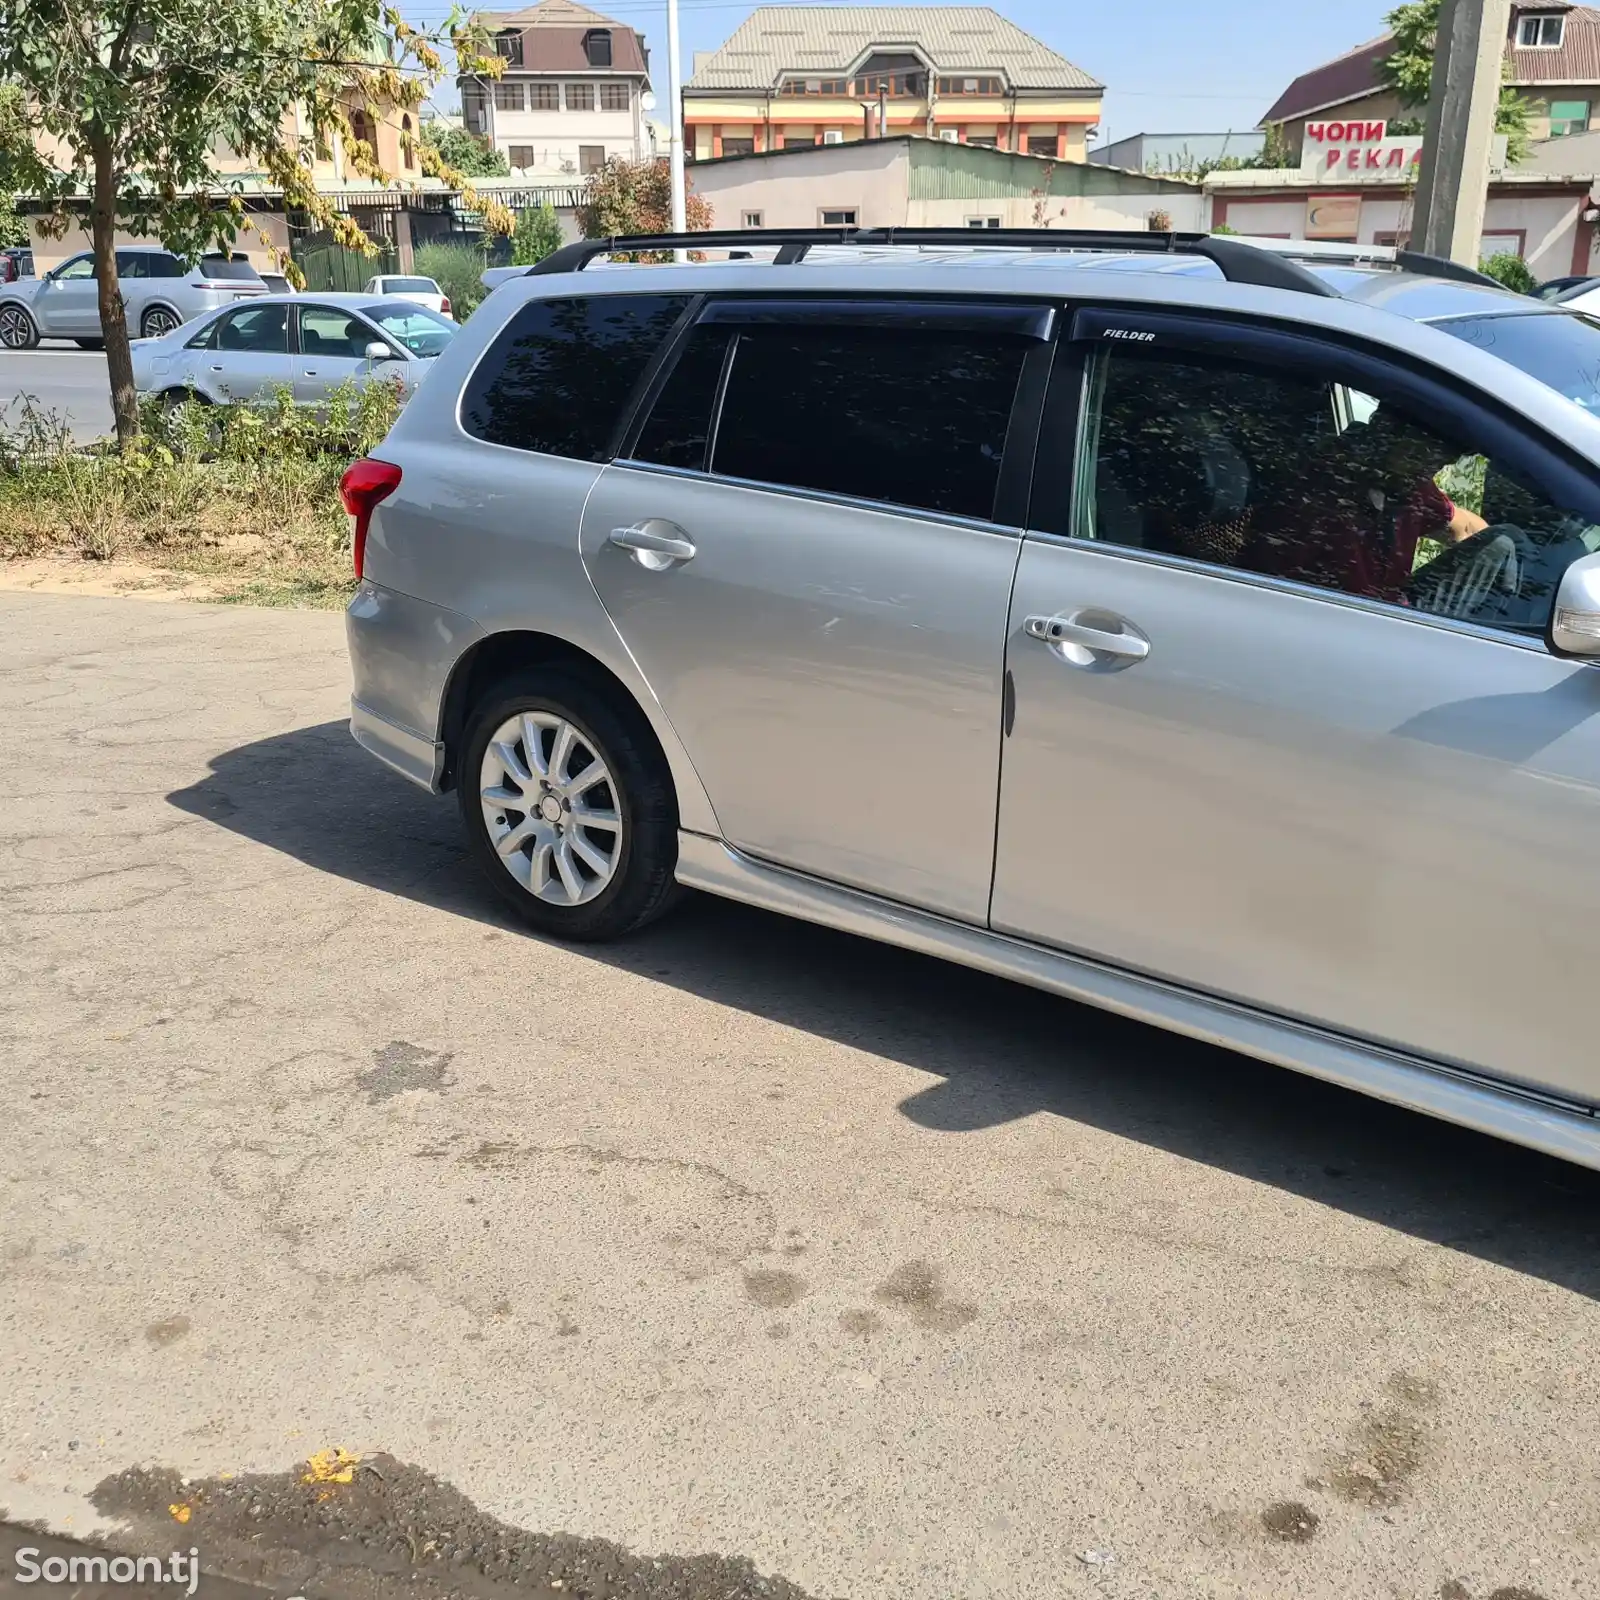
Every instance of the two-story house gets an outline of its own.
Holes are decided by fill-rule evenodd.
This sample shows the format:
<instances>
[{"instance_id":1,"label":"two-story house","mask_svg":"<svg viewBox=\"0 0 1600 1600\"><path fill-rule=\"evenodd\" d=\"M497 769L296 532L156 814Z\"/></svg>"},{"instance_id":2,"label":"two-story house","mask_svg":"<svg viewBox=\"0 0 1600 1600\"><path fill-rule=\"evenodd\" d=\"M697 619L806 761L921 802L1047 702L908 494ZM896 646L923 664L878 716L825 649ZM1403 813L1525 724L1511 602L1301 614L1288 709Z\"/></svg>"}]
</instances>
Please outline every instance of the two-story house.
<instances>
[{"instance_id":1,"label":"two-story house","mask_svg":"<svg viewBox=\"0 0 1600 1600\"><path fill-rule=\"evenodd\" d=\"M1566 3L1562 0L1532 0L1511 5L1506 52L1506 81L1530 103L1530 132L1535 140L1564 137L1600 126L1600 9ZM1282 130L1292 160L1298 162L1307 122L1390 119L1419 112L1405 109L1380 76L1380 63L1394 51L1393 36L1383 35L1297 77L1264 115L1261 126Z\"/></svg>"},{"instance_id":2,"label":"two-story house","mask_svg":"<svg viewBox=\"0 0 1600 1600\"><path fill-rule=\"evenodd\" d=\"M1085 161L1088 135L1100 121L1104 85L987 6L816 6L758 6L719 50L698 55L683 94L686 151L697 160L901 134L913 134L1068 161Z\"/></svg>"},{"instance_id":3,"label":"two-story house","mask_svg":"<svg viewBox=\"0 0 1600 1600\"><path fill-rule=\"evenodd\" d=\"M489 139L506 157L514 171L587 174L615 155L638 161L653 151L646 120L649 66L643 38L635 30L571 0L542 0L528 9L510 13L478 13L475 20L488 30L505 65L502 77L492 80L468 76L459 80L466 129Z\"/></svg>"}]
</instances>

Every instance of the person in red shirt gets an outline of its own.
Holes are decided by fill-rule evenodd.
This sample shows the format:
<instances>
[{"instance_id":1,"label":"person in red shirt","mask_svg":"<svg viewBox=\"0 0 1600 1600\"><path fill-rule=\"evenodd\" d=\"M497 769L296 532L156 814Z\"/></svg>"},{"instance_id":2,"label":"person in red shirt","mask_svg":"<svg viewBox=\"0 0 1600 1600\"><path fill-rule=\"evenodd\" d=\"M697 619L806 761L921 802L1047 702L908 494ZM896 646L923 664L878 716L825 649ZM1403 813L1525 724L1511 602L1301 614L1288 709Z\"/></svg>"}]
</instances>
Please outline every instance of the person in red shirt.
<instances>
[{"instance_id":1,"label":"person in red shirt","mask_svg":"<svg viewBox=\"0 0 1600 1600\"><path fill-rule=\"evenodd\" d=\"M1258 522L1237 563L1250 570L1364 597L1405 605L1421 541L1459 542L1483 530L1488 524L1473 512L1455 505L1436 484L1436 474L1455 457L1444 442L1383 407L1367 423L1348 426L1321 469L1307 471L1305 492L1284 498L1267 521Z\"/></svg>"}]
</instances>

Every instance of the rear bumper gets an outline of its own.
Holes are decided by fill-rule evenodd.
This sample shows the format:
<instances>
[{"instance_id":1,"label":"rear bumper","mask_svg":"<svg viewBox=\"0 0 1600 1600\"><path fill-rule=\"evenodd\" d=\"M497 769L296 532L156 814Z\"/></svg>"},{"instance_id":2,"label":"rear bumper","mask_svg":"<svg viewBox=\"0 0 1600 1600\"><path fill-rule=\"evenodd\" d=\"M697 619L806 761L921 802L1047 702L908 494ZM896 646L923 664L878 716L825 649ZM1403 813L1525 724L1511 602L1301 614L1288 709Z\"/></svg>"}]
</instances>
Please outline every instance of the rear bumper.
<instances>
[{"instance_id":1,"label":"rear bumper","mask_svg":"<svg viewBox=\"0 0 1600 1600\"><path fill-rule=\"evenodd\" d=\"M440 793L445 754L443 741L428 739L383 717L357 700L351 699L350 731L357 743L398 773L434 793Z\"/></svg>"},{"instance_id":2,"label":"rear bumper","mask_svg":"<svg viewBox=\"0 0 1600 1600\"><path fill-rule=\"evenodd\" d=\"M362 582L346 613L347 638L352 674L351 733L358 743L407 778L437 793L441 786L445 762L441 712L451 669L483 634L470 618L368 581Z\"/></svg>"}]
</instances>

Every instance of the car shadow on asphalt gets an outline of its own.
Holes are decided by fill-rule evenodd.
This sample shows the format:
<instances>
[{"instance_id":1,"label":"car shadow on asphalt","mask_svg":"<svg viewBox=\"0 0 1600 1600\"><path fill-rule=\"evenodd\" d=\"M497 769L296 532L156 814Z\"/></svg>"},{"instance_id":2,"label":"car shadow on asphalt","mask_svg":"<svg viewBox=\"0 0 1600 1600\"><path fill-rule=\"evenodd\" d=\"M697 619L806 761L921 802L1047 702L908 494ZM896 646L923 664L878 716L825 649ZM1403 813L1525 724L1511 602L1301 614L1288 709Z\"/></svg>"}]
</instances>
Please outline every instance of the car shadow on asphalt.
<instances>
[{"instance_id":1,"label":"car shadow on asphalt","mask_svg":"<svg viewBox=\"0 0 1600 1600\"><path fill-rule=\"evenodd\" d=\"M1248 1178L1600 1299L1600 1175L1270 1065L955 965L699 894L671 916L619 945L583 949L587 957L812 1034L880 1053L941 1080L900 1103L903 1115L923 1127L960 1134L1041 1113L1063 1117ZM340 722L299 729L215 756L208 778L168 796L170 804L331 874L499 928L514 929L468 858L454 800L431 797L371 761Z\"/></svg>"}]
</instances>

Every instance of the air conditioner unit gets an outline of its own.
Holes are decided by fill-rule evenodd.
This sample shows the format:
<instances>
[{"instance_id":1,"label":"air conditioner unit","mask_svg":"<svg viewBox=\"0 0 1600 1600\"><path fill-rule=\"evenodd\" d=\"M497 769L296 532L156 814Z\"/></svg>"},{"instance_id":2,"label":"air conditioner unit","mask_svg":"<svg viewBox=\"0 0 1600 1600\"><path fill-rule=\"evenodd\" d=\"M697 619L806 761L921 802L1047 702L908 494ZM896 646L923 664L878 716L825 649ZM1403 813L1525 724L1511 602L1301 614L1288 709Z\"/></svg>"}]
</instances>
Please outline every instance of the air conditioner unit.
<instances>
[{"instance_id":1,"label":"air conditioner unit","mask_svg":"<svg viewBox=\"0 0 1600 1600\"><path fill-rule=\"evenodd\" d=\"M822 142L826 145L836 145L844 142L843 133L839 130L824 130Z\"/></svg>"},{"instance_id":2,"label":"air conditioner unit","mask_svg":"<svg viewBox=\"0 0 1600 1600\"><path fill-rule=\"evenodd\" d=\"M950 142L954 143L959 142L958 132L953 129L944 129L939 131L939 137L942 142Z\"/></svg>"}]
</instances>

